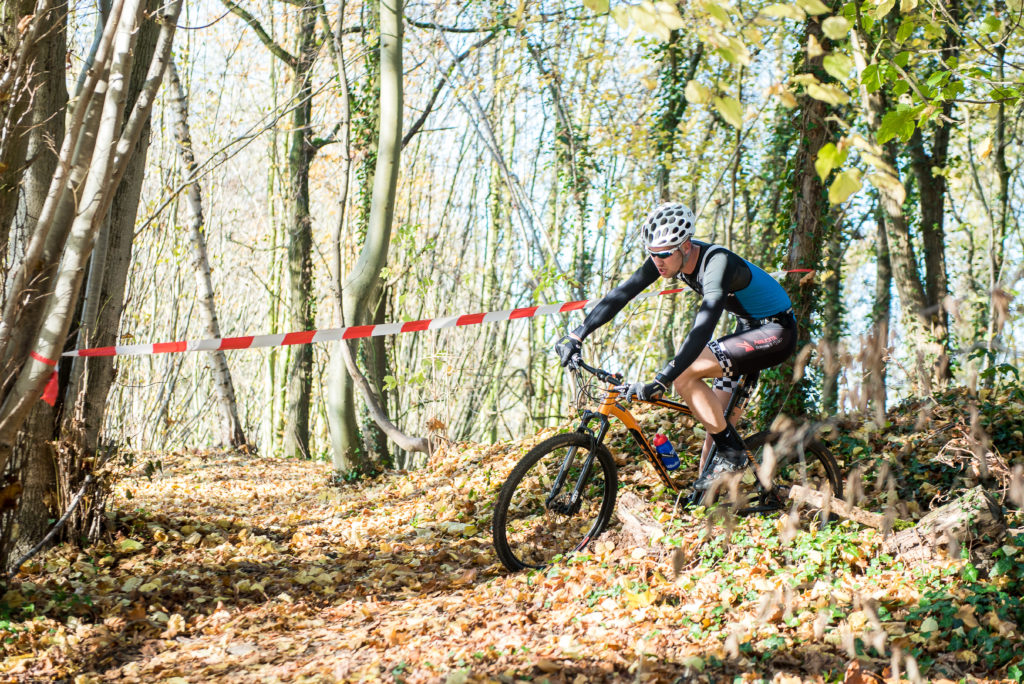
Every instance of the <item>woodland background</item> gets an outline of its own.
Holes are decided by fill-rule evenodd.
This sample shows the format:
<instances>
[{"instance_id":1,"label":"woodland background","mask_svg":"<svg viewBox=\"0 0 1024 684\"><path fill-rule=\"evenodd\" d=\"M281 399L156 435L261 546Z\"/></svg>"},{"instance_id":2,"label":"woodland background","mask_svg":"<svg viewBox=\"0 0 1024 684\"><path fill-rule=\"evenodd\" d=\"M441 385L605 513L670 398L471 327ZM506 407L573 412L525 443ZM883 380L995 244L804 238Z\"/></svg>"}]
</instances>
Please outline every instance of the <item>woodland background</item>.
<instances>
[{"instance_id":1,"label":"woodland background","mask_svg":"<svg viewBox=\"0 0 1024 684\"><path fill-rule=\"evenodd\" d=\"M556 317L380 338L358 345L303 345L258 351L65 360L59 364L55 406L39 401L62 350L417 319L597 297L640 265L638 224L656 202L688 202L700 216L696 235L728 246L768 270L810 268L815 274L784 278L804 326L799 358L763 382L756 420L766 423L779 411L810 416L855 415L880 430L890 405L959 385L971 396L1018 376L1022 263L1020 142L1024 80L1021 1L869 0L862 2L515 3L203 2L9 0L0 8L0 257L0 562L13 570L60 517L64 539L95 538L101 531L113 464L142 457L155 472L166 450L219 444L260 455L329 460L338 481L423 464L439 440L492 442L535 433L568 417L569 385L549 348L574 321ZM633 306L586 344L585 354L635 379L648 376L688 331L696 298L680 294Z\"/></svg>"}]
</instances>

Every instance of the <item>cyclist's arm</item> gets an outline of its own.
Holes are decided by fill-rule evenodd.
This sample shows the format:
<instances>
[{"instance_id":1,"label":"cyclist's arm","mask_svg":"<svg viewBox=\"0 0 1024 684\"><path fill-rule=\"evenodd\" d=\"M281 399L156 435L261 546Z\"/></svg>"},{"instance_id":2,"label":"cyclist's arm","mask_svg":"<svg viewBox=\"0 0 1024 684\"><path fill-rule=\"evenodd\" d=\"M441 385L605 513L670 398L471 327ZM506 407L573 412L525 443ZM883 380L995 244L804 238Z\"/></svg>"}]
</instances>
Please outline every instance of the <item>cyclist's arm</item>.
<instances>
[{"instance_id":1,"label":"cyclist's arm","mask_svg":"<svg viewBox=\"0 0 1024 684\"><path fill-rule=\"evenodd\" d=\"M726 295L724 284L727 261L725 252L712 255L706 267L703 282L704 296L696 315L693 326L680 347L675 357L655 377L667 386L695 361L711 338L724 310Z\"/></svg>"},{"instance_id":2,"label":"cyclist's arm","mask_svg":"<svg viewBox=\"0 0 1024 684\"><path fill-rule=\"evenodd\" d=\"M586 317L582 324L571 332L581 340L615 317L625 305L658 279L659 273L652 260L649 256L637 271L625 281L606 295Z\"/></svg>"}]
</instances>

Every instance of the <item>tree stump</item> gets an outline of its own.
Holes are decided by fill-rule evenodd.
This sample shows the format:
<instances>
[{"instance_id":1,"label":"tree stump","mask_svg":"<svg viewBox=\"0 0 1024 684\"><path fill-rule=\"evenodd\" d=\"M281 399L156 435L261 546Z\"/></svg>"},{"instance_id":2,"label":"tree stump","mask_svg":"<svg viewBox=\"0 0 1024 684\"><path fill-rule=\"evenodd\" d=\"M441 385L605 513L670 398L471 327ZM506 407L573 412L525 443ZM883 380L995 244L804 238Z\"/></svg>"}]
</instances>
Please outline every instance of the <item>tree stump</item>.
<instances>
[{"instance_id":1,"label":"tree stump","mask_svg":"<svg viewBox=\"0 0 1024 684\"><path fill-rule=\"evenodd\" d=\"M893 534L883 543L883 552L893 554L906 561L935 558L944 554L949 557L958 555L961 547L985 536L996 538L1005 532L1005 520L1001 505L987 493L983 487L979 486L968 491L956 500L929 513L920 520L915 527Z\"/></svg>"},{"instance_id":2,"label":"tree stump","mask_svg":"<svg viewBox=\"0 0 1024 684\"><path fill-rule=\"evenodd\" d=\"M617 515L622 524L620 533L624 543L636 547L643 547L650 548L653 540L657 539L665 534L663 526L657 522L649 512L646 503L633 492L624 492L619 497L617 507Z\"/></svg>"}]
</instances>

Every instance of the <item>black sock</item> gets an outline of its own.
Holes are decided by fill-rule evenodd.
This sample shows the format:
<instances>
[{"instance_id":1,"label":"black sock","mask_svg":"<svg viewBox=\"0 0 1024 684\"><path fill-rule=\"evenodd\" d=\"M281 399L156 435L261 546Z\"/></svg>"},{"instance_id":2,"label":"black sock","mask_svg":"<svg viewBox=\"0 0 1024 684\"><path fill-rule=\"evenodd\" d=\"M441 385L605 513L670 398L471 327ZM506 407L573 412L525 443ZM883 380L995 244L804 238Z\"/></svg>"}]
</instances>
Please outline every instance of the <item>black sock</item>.
<instances>
[{"instance_id":1,"label":"black sock","mask_svg":"<svg viewBox=\"0 0 1024 684\"><path fill-rule=\"evenodd\" d=\"M733 452L741 452L744 448L742 440L739 434L731 424L727 423L727 427L722 431L711 435L720 453L724 455Z\"/></svg>"}]
</instances>

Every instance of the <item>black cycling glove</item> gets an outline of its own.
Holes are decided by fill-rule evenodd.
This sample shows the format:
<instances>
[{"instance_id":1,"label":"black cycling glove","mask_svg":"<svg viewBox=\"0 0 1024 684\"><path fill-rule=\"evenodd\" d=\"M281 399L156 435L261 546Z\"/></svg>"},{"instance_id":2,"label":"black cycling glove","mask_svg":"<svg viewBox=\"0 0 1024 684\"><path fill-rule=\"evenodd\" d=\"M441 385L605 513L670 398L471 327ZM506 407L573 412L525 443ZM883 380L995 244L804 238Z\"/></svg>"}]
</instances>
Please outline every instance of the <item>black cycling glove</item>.
<instances>
[{"instance_id":1,"label":"black cycling glove","mask_svg":"<svg viewBox=\"0 0 1024 684\"><path fill-rule=\"evenodd\" d=\"M624 395L624 401L628 402L634 399L642 401L651 401L661 397L668 389L664 383L657 379L649 383L636 382L629 385Z\"/></svg>"},{"instance_id":2,"label":"black cycling glove","mask_svg":"<svg viewBox=\"0 0 1024 684\"><path fill-rule=\"evenodd\" d=\"M582 343L580 340L570 334L565 334L556 344L554 349L560 358L560 362L563 367L575 367L575 360L579 360Z\"/></svg>"}]
</instances>

